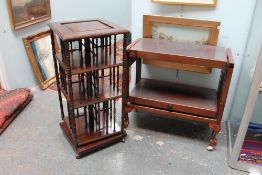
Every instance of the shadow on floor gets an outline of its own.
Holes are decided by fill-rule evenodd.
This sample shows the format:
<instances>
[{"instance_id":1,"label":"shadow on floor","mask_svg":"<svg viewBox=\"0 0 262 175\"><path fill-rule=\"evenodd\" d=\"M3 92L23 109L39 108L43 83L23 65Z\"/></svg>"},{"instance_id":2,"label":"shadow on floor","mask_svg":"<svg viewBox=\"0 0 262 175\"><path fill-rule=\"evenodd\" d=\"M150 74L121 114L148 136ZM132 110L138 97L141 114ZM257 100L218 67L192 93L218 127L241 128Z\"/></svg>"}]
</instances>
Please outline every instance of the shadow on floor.
<instances>
[{"instance_id":1,"label":"shadow on floor","mask_svg":"<svg viewBox=\"0 0 262 175\"><path fill-rule=\"evenodd\" d=\"M140 112L134 112L130 113L129 117L130 123L129 127L133 128L137 128L149 130L178 136L197 139L201 141L208 141L211 133L211 131L206 123L195 122L187 120L180 119L172 117L164 116L158 116L151 113L142 112L138 111Z\"/></svg>"}]
</instances>

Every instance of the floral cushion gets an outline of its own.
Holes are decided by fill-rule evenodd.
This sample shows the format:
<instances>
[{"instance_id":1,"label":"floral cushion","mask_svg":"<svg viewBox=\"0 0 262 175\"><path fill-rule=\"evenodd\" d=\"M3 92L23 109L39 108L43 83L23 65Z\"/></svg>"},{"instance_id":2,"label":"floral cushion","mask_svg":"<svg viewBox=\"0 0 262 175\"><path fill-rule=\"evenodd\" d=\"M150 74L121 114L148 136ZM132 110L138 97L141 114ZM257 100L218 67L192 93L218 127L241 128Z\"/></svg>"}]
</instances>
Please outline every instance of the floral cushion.
<instances>
[{"instance_id":1,"label":"floral cushion","mask_svg":"<svg viewBox=\"0 0 262 175\"><path fill-rule=\"evenodd\" d=\"M0 89L0 96L6 92L6 90L2 89Z\"/></svg>"},{"instance_id":2,"label":"floral cushion","mask_svg":"<svg viewBox=\"0 0 262 175\"><path fill-rule=\"evenodd\" d=\"M28 89L16 89L14 90L8 91L0 90L0 128L4 123L19 107L25 103L28 98L30 94L30 90Z\"/></svg>"}]
</instances>

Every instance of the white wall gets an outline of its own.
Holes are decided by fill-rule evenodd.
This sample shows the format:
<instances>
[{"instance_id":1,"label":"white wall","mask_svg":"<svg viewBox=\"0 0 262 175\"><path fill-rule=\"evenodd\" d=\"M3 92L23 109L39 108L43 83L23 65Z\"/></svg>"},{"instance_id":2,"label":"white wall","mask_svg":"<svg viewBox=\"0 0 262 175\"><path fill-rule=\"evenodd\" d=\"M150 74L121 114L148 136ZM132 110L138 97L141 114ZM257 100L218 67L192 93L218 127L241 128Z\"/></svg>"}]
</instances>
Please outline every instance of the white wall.
<instances>
[{"instance_id":1,"label":"white wall","mask_svg":"<svg viewBox=\"0 0 262 175\"><path fill-rule=\"evenodd\" d=\"M8 80L9 88L24 87L34 87L37 83L26 53L22 40L22 37L36 33L47 29L47 25L50 21L45 22L38 24L13 32L10 25L8 12L7 9L6 0L0 0L0 18L1 16L0 25L0 51L2 58L2 63L5 67L6 76ZM127 28L131 28L131 0L73 0L51 0L52 21L68 20L75 19L99 18L103 18L111 21L117 24Z\"/></svg>"},{"instance_id":2,"label":"white wall","mask_svg":"<svg viewBox=\"0 0 262 175\"><path fill-rule=\"evenodd\" d=\"M6 89L7 88L9 87L8 83L7 83L5 67L4 66L1 54L1 50L0 52L0 81L1 87Z\"/></svg>"},{"instance_id":3,"label":"white wall","mask_svg":"<svg viewBox=\"0 0 262 175\"><path fill-rule=\"evenodd\" d=\"M255 0L245 1L247 0L218 0L218 4L215 8L211 7L186 6L161 4L153 3L149 0L132 0L132 25L133 39L137 38L142 36L142 18L143 14L148 14L172 16L178 17L182 16L187 18L191 18L211 20L221 21L221 27L218 44L219 46L223 46L232 49L234 58L236 63L229 95L224 114L224 120L228 119L229 114L234 95L234 90L236 87L245 49L253 12L255 5ZM180 72L178 78L176 76L176 71L150 67L143 67L143 76L172 81L177 81L207 87L216 88L219 72L215 71L211 76L197 74L185 72Z\"/></svg>"}]
</instances>

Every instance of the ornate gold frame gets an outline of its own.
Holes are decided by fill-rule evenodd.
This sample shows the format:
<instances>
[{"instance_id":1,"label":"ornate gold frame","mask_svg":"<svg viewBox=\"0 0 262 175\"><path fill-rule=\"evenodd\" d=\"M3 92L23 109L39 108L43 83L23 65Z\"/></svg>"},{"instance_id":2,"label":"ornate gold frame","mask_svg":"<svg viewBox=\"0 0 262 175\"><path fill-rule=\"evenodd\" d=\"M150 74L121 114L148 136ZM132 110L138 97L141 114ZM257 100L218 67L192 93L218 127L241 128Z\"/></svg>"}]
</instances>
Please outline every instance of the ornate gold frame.
<instances>
[{"instance_id":1,"label":"ornate gold frame","mask_svg":"<svg viewBox=\"0 0 262 175\"><path fill-rule=\"evenodd\" d=\"M203 6L209 6L213 7L216 6L217 2L217 0L210 0L210 2L209 3L205 2L204 2L201 0L196 0L196 2L192 2L192 0L150 0L153 2L165 4L171 4L184 5L188 5Z\"/></svg>"},{"instance_id":2,"label":"ornate gold frame","mask_svg":"<svg viewBox=\"0 0 262 175\"><path fill-rule=\"evenodd\" d=\"M218 38L220 27L220 22L214 21L201 20L193 19L182 18L170 17L162 16L144 15L143 18L143 37L146 38L152 38L152 27L153 23L171 24L175 26L189 27L204 28L209 30L209 35L208 44L211 45L217 45ZM173 68L181 70L196 72L202 73L206 73L208 74L212 72L212 69L206 67L189 65L182 64L176 63L170 64L163 61L151 60L146 60L142 63L154 66Z\"/></svg>"},{"instance_id":3,"label":"ornate gold frame","mask_svg":"<svg viewBox=\"0 0 262 175\"><path fill-rule=\"evenodd\" d=\"M14 12L12 7L12 3L11 0L7 0L7 5L10 18L11 28L12 26L13 31L16 30L32 25L38 23L51 19L51 15L50 0L46 0L47 4L47 9L46 9L48 13L47 14L47 15L42 16L38 18L16 24L15 25L14 18Z\"/></svg>"},{"instance_id":4,"label":"ornate gold frame","mask_svg":"<svg viewBox=\"0 0 262 175\"><path fill-rule=\"evenodd\" d=\"M33 52L33 50L31 46L31 42L32 42L45 37L51 34L50 31L50 30L42 32L36 34L23 38L24 45L29 59L32 65L33 70L38 80L40 88L44 90L45 89L47 88L56 81L55 76L45 81L43 79L40 71L37 64L35 56ZM59 48L56 48L57 52L59 52ZM55 45L58 47L58 44ZM50 40L50 44L51 46L51 42Z\"/></svg>"}]
</instances>

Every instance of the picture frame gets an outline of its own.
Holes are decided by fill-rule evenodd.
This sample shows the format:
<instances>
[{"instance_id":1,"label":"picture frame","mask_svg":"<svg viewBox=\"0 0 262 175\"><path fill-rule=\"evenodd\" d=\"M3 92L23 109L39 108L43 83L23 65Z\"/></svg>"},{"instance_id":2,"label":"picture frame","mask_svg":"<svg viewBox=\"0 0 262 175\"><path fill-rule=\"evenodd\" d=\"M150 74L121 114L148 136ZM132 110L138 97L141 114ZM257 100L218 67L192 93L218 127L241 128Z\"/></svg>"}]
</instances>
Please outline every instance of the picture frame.
<instances>
[{"instance_id":1,"label":"picture frame","mask_svg":"<svg viewBox=\"0 0 262 175\"><path fill-rule=\"evenodd\" d=\"M191 43L205 45L211 45L216 46L217 44L219 33L221 23L217 21L212 21L195 19L176 17L163 16L153 15L143 15L143 38L150 38L170 40L172 41L181 42ZM163 61L153 60L146 60L142 63L148 65L168 68L172 68L180 70L209 74L212 72L211 68L200 66L188 65L176 63L167 63Z\"/></svg>"},{"instance_id":2,"label":"picture frame","mask_svg":"<svg viewBox=\"0 0 262 175\"><path fill-rule=\"evenodd\" d=\"M23 38L23 42L30 62L31 62L32 67L37 79L39 83L40 88L44 90L45 89L47 88L56 81L55 74L54 66L52 49L51 40L51 36L50 29L49 30L32 35ZM58 53L60 50L58 44L56 44L56 49Z\"/></svg>"},{"instance_id":3,"label":"picture frame","mask_svg":"<svg viewBox=\"0 0 262 175\"><path fill-rule=\"evenodd\" d=\"M152 0L152 2L166 4L184 5L200 6L206 6L215 7L217 4L217 0Z\"/></svg>"},{"instance_id":4,"label":"picture frame","mask_svg":"<svg viewBox=\"0 0 262 175\"><path fill-rule=\"evenodd\" d=\"M51 15L50 0L7 0L7 5L9 13L11 26L13 30L17 30L38 23L51 19Z\"/></svg>"}]
</instances>

